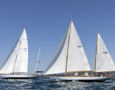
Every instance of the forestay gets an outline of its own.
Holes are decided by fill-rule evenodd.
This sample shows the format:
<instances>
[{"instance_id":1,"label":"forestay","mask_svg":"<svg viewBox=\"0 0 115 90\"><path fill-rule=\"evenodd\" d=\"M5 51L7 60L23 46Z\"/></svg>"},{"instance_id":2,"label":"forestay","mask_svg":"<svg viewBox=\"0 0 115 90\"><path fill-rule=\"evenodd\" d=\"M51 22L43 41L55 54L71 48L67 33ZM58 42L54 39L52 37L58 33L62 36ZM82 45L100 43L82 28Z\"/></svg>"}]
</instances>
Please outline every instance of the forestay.
<instances>
[{"instance_id":1,"label":"forestay","mask_svg":"<svg viewBox=\"0 0 115 90\"><path fill-rule=\"evenodd\" d=\"M115 71L115 65L112 58L111 57L109 52L105 44L104 43L104 42L101 37L99 33L97 33L97 45L96 49L97 47L96 54L96 62L95 71L98 72L104 72Z\"/></svg>"},{"instance_id":2,"label":"forestay","mask_svg":"<svg viewBox=\"0 0 115 90\"><path fill-rule=\"evenodd\" d=\"M68 72L77 72L82 71L80 72L84 71L82 72L86 71L90 71L91 70L86 56L82 45L78 35L76 31L75 27L72 21L71 21L68 29L58 49L52 61L46 70L44 74L46 75L49 74L56 74ZM67 72L66 70L67 67Z\"/></svg>"},{"instance_id":3,"label":"forestay","mask_svg":"<svg viewBox=\"0 0 115 90\"><path fill-rule=\"evenodd\" d=\"M0 71L0 73L6 74L17 73L28 73L28 43L27 39L26 30L24 29L22 33L15 46L8 57L6 61L2 67Z\"/></svg>"}]
</instances>

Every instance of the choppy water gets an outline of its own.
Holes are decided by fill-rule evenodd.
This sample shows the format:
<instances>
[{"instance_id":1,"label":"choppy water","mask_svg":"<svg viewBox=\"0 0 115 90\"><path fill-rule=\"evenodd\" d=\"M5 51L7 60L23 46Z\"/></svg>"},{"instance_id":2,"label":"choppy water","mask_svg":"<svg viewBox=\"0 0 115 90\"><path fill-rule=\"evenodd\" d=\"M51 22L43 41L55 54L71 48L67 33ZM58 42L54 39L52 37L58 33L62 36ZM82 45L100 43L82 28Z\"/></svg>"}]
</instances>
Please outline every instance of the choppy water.
<instances>
[{"instance_id":1,"label":"choppy water","mask_svg":"<svg viewBox=\"0 0 115 90\"><path fill-rule=\"evenodd\" d=\"M115 90L115 82L114 80L107 82L100 82L102 83L96 82L88 82L90 83L86 82L76 82L78 81L74 82L53 82L46 78L40 78L36 79L22 80L10 80L12 79L8 80L0 80L0 90L17 90L15 89L20 90L26 90L24 89L28 90L26 89L35 90L64 90L62 89L67 90L77 90L75 89L80 90Z\"/></svg>"}]
</instances>

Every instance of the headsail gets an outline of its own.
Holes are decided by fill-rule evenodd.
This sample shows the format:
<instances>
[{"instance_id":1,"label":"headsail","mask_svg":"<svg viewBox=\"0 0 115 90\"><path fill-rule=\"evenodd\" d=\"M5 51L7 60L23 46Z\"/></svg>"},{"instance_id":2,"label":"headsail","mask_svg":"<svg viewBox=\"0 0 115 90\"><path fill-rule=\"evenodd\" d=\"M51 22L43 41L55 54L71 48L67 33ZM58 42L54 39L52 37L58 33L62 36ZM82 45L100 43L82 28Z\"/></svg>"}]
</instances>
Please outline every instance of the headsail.
<instances>
[{"instance_id":1,"label":"headsail","mask_svg":"<svg viewBox=\"0 0 115 90\"><path fill-rule=\"evenodd\" d=\"M62 40L60 45L56 53L51 62L46 70L44 74L54 74L65 73L66 57L67 51L67 43L68 33L68 29L64 36L63 40Z\"/></svg>"},{"instance_id":2,"label":"headsail","mask_svg":"<svg viewBox=\"0 0 115 90\"><path fill-rule=\"evenodd\" d=\"M47 69L44 74L56 74L68 72L75 72L84 71L82 72L86 71L90 71L92 69L90 69L88 61L83 48L80 40L74 25L72 21L71 20L69 27L69 28L66 33L57 51L55 56L54 57L52 61Z\"/></svg>"},{"instance_id":3,"label":"headsail","mask_svg":"<svg viewBox=\"0 0 115 90\"><path fill-rule=\"evenodd\" d=\"M104 72L115 71L115 65L112 58L111 57L109 52L105 44L104 43L104 42L101 37L99 33L97 33L97 39L96 52L96 56L95 67L95 71L98 72Z\"/></svg>"},{"instance_id":4,"label":"headsail","mask_svg":"<svg viewBox=\"0 0 115 90\"><path fill-rule=\"evenodd\" d=\"M15 73L28 73L28 43L27 39L26 30L24 29L21 35L12 51L6 61L2 67L0 71L0 73L8 74Z\"/></svg>"}]
</instances>

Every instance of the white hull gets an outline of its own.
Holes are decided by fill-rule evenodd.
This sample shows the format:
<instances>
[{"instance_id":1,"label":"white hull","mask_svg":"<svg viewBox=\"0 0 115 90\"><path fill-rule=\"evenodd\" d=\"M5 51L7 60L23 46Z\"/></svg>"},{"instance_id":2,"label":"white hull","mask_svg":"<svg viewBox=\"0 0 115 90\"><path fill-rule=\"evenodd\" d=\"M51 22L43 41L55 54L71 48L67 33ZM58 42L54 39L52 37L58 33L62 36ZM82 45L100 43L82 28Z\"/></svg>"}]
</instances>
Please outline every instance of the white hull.
<instances>
[{"instance_id":1,"label":"white hull","mask_svg":"<svg viewBox=\"0 0 115 90\"><path fill-rule=\"evenodd\" d=\"M0 79L33 79L37 77L36 75L20 75L10 74L12 75L8 74L10 75L6 74L5 76L5 74L1 74L0 77Z\"/></svg>"},{"instance_id":2,"label":"white hull","mask_svg":"<svg viewBox=\"0 0 115 90\"><path fill-rule=\"evenodd\" d=\"M88 81L86 82L91 81L97 82L95 81L102 82L110 79L112 78L102 77L69 77L65 76L67 77L50 77L50 79L58 81Z\"/></svg>"}]
</instances>

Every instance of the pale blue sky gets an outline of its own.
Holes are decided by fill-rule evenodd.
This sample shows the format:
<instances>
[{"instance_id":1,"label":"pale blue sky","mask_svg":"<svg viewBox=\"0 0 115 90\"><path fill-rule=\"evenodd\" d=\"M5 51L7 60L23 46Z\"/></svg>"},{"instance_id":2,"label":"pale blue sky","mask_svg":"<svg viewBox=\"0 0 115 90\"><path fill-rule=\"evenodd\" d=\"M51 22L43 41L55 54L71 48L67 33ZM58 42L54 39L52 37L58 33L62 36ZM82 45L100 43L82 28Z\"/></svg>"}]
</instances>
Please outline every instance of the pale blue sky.
<instances>
[{"instance_id":1,"label":"pale blue sky","mask_svg":"<svg viewBox=\"0 0 115 90\"><path fill-rule=\"evenodd\" d=\"M48 65L56 51L62 39L70 21L70 18L72 14L76 17L72 18L79 34L80 38L82 42L87 56L92 69L94 69L95 50L96 44L96 35L99 31L101 35L110 52L112 57L115 62L115 1L113 0L0 0L0 52L0 66L3 64L9 54L9 53L14 46L24 27L26 28L28 37L29 47L29 71L32 72L35 65L36 58L37 56L38 48L41 48L40 59L40 67L44 70Z\"/></svg>"}]
</instances>

